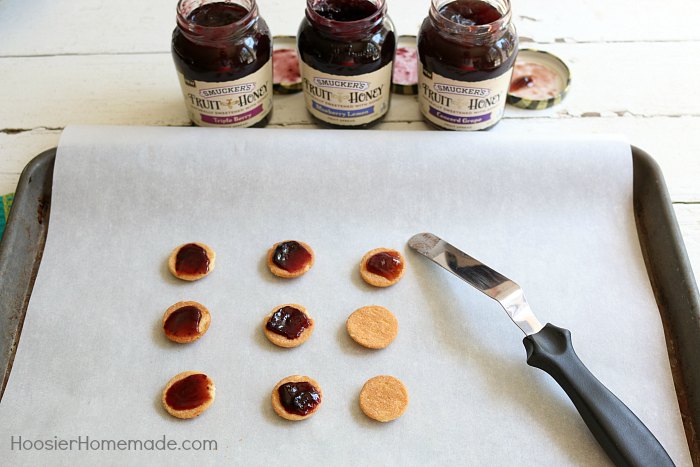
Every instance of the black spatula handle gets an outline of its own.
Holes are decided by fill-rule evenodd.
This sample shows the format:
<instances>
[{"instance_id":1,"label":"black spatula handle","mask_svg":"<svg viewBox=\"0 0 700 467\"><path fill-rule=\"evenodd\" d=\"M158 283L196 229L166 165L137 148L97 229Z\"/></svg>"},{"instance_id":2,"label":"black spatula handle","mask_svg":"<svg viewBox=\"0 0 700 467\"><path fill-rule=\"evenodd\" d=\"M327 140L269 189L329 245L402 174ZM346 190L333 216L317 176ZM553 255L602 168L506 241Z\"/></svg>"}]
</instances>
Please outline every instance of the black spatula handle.
<instances>
[{"instance_id":1,"label":"black spatula handle","mask_svg":"<svg viewBox=\"0 0 700 467\"><path fill-rule=\"evenodd\" d=\"M536 334L526 336L523 341L527 352L527 364L542 369L555 379L564 390L571 400L594 436L613 462L618 466L645 466L662 467L674 465L664 448L644 424L637 418L633 412L610 391L590 372L577 356L572 346L570 331L548 324Z\"/></svg>"}]
</instances>

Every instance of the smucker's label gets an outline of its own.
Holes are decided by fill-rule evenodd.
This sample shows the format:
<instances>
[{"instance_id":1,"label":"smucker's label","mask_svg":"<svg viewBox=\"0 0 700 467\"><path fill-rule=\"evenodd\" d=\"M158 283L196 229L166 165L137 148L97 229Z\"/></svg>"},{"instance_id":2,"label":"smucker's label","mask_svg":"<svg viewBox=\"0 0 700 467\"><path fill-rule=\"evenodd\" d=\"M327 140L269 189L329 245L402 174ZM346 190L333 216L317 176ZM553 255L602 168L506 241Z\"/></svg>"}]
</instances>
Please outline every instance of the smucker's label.
<instances>
[{"instance_id":1,"label":"smucker's label","mask_svg":"<svg viewBox=\"0 0 700 467\"><path fill-rule=\"evenodd\" d=\"M381 117L388 111L390 100L392 66L391 62L379 70L367 74L351 76L332 75L321 72L307 65L302 60L301 65L302 84L307 108L312 115L320 120L331 124L343 126L355 126L370 123Z\"/></svg>"},{"instance_id":2,"label":"smucker's label","mask_svg":"<svg viewBox=\"0 0 700 467\"><path fill-rule=\"evenodd\" d=\"M422 114L429 121L442 128L454 130L478 130L488 128L500 120L504 112L505 104L512 73L512 68L505 73L495 78L478 82L469 82L453 80L425 70L419 60L419 103Z\"/></svg>"},{"instance_id":3,"label":"smucker's label","mask_svg":"<svg viewBox=\"0 0 700 467\"><path fill-rule=\"evenodd\" d=\"M264 119L272 108L272 61L270 60L259 70L239 80L224 82L205 82L186 79L180 72L178 75L190 119L198 126L225 127L246 127L254 125Z\"/></svg>"}]
</instances>

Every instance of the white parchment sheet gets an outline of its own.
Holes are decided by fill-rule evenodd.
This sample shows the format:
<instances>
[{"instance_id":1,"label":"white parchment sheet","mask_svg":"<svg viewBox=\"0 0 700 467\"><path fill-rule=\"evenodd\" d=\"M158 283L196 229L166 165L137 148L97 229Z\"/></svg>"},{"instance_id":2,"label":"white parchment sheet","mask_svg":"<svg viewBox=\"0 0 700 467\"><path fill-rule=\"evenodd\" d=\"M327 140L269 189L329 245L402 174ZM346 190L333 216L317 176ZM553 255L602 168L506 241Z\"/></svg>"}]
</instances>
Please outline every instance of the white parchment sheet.
<instances>
[{"instance_id":1,"label":"white parchment sheet","mask_svg":"<svg viewBox=\"0 0 700 467\"><path fill-rule=\"evenodd\" d=\"M189 128L71 127L64 132L56 162L49 236L7 390L0 406L0 457L6 465L311 465L315 466L454 465L493 466L548 465L608 465L608 461L564 393L546 373L527 366L522 334L497 304L407 248L406 242L415 232L432 231L521 284L539 320L571 329L575 348L584 363L650 427L678 465L690 465L658 312L641 257L632 211L632 170L629 144L613 139L512 139L500 133L405 132L296 130L228 130ZM172 376L187 369L206 372L216 382L216 403L200 417L186 422L169 417L160 406L161 389ZM281 420L270 407L270 392L277 381L291 374L307 374L321 383L325 402L313 418L297 423ZM386 425L367 419L358 408L359 391L366 380L384 373L403 379L410 393L410 406L403 417ZM373 303L392 309L401 324L398 338L384 351L363 350L346 335L345 320L356 309ZM304 304L317 324L312 338L296 350L275 348L262 334L261 321L276 305L293 302ZM132 440L217 441L217 451L91 451L74 443L74 451L23 450L18 442L77 440ZM209 307L213 321L207 335L192 345L177 345L165 339L160 324L164 310L179 300L197 300ZM302 240L314 247L317 262L309 273L296 280L275 279L265 267L266 252L273 243L288 239ZM366 286L359 277L358 261L374 247L396 247L407 256L407 273L397 285L383 290ZM203 280L187 284L170 276L165 262L173 247L191 241L205 242L217 252L216 269Z\"/></svg>"}]
</instances>

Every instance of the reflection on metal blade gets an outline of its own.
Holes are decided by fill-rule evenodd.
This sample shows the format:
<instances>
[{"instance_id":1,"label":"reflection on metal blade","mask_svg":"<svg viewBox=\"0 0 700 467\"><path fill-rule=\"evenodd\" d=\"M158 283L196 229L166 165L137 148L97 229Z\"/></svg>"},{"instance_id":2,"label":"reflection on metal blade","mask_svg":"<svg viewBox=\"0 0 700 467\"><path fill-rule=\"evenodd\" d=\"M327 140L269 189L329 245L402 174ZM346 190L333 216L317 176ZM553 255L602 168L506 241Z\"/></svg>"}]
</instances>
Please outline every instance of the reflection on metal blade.
<instances>
[{"instance_id":1,"label":"reflection on metal blade","mask_svg":"<svg viewBox=\"0 0 700 467\"><path fill-rule=\"evenodd\" d=\"M527 335L537 333L543 327L534 315L525 299L522 289L516 283L431 233L422 233L414 236L408 242L409 246L465 281L488 296L498 301L503 307L511 318L521 329Z\"/></svg>"}]
</instances>

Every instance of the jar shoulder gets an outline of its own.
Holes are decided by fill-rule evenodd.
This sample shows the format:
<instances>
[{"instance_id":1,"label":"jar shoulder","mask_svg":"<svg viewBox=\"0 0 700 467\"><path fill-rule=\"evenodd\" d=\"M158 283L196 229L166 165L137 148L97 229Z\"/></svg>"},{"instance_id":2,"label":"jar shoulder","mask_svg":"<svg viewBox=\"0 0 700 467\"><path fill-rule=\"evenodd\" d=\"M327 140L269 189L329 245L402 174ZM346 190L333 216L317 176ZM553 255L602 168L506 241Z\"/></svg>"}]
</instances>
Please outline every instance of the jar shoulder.
<instances>
[{"instance_id":1,"label":"jar shoulder","mask_svg":"<svg viewBox=\"0 0 700 467\"><path fill-rule=\"evenodd\" d=\"M204 81L221 81L234 80L255 72L263 67L272 58L272 38L269 28L261 17L254 28L244 34L216 42L198 43L188 38L177 26L172 34L171 49L176 68L188 78Z\"/></svg>"},{"instance_id":2,"label":"jar shoulder","mask_svg":"<svg viewBox=\"0 0 700 467\"><path fill-rule=\"evenodd\" d=\"M506 72L512 67L517 55L518 45L518 38L515 26L510 23L498 38L475 43L470 43L440 31L426 18L423 22L418 34L417 43L419 59L424 67L445 77L463 81L479 81L496 77Z\"/></svg>"},{"instance_id":3,"label":"jar shoulder","mask_svg":"<svg viewBox=\"0 0 700 467\"><path fill-rule=\"evenodd\" d=\"M297 36L297 41L300 58L306 65L326 73L349 76L363 74L375 71L393 62L396 48L396 38L393 23L387 18L379 28L365 35L345 36L333 35L314 27L308 19L304 18L300 25Z\"/></svg>"}]
</instances>

